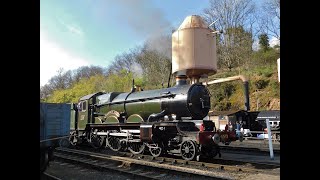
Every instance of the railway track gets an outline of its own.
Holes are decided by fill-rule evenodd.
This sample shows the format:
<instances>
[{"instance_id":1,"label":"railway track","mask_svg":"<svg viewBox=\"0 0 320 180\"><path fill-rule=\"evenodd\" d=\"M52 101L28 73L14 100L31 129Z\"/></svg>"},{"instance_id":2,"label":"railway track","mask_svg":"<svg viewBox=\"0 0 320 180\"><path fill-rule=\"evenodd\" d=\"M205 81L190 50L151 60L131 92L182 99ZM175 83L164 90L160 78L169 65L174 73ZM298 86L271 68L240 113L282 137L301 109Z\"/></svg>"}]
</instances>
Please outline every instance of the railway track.
<instances>
[{"instance_id":1,"label":"railway track","mask_svg":"<svg viewBox=\"0 0 320 180\"><path fill-rule=\"evenodd\" d=\"M182 159L178 156L169 154L165 155L162 155L162 157L158 157L156 158L150 155L145 154L143 155L133 155L133 154L129 152L125 152L121 151L115 152L108 149L94 149L90 147L83 145L85 146L79 146L71 147L79 150L83 150L87 151L100 153L107 154L115 156L123 156L133 158L137 158L144 157L144 159L149 160L153 160L173 162L175 161L179 162L183 164L188 163L191 165L198 166L203 166L202 162L209 163L213 164L212 163L220 165L231 165L239 167L243 166L243 165L247 167L248 166L255 167L256 170L261 169L273 169L278 168L280 167L280 163L270 161L268 162L261 162L247 161L232 159L228 159L222 154L222 158L208 159L204 158L200 158L199 161L202 161L201 162L191 161L187 161ZM226 152L231 152L237 154L242 154L256 156L256 155L261 156L261 154L268 155L269 155L269 152L262 152L258 150L254 149L247 148L235 147L222 146L221 149L222 153Z\"/></svg>"},{"instance_id":2,"label":"railway track","mask_svg":"<svg viewBox=\"0 0 320 180\"><path fill-rule=\"evenodd\" d=\"M130 153L120 152L104 151L103 154L89 151L63 148L57 148L55 154L56 158L62 159L74 163L80 163L98 169L105 169L109 171L116 171L122 173L129 174L140 179L170 179L174 178L185 179L241 179L249 174L260 173L270 173L266 168L273 168L274 165L266 164L260 164L260 166L249 164L251 165L246 164L247 167L243 166L235 165L235 162L228 161L216 163L189 161L168 157L160 157L156 158L148 155L134 155Z\"/></svg>"},{"instance_id":3,"label":"railway track","mask_svg":"<svg viewBox=\"0 0 320 180\"><path fill-rule=\"evenodd\" d=\"M40 175L40 180L63 180L55 176L45 172Z\"/></svg>"}]
</instances>

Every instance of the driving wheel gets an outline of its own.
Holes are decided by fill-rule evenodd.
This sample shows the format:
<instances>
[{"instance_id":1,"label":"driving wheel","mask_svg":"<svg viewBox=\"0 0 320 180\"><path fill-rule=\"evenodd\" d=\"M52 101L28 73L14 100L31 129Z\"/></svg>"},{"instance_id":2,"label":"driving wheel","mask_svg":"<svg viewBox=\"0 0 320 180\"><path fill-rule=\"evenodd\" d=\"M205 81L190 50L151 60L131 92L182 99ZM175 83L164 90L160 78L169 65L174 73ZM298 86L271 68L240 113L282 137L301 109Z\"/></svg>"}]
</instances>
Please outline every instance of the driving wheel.
<instances>
[{"instance_id":1,"label":"driving wheel","mask_svg":"<svg viewBox=\"0 0 320 180\"><path fill-rule=\"evenodd\" d=\"M180 151L183 159L186 160L194 160L196 157L198 150L196 145L194 141L189 140L185 140L187 141L184 141L181 145Z\"/></svg>"}]
</instances>

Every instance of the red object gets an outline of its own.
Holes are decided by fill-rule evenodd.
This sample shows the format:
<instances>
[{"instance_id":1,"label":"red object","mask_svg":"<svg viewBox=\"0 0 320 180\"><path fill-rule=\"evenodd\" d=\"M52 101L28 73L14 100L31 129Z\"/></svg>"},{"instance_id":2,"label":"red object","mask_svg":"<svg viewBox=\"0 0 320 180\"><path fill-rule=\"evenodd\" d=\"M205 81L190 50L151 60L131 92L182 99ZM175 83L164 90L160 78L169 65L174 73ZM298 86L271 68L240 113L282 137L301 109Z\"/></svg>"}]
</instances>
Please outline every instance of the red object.
<instances>
[{"instance_id":1,"label":"red object","mask_svg":"<svg viewBox=\"0 0 320 180\"><path fill-rule=\"evenodd\" d=\"M202 131L202 132L200 131L197 136L197 141L198 139L199 144L210 144L212 142L212 138L214 134L214 132L210 131Z\"/></svg>"},{"instance_id":2,"label":"red object","mask_svg":"<svg viewBox=\"0 0 320 180\"><path fill-rule=\"evenodd\" d=\"M204 131L204 126L205 125L201 124L200 129L201 132Z\"/></svg>"}]
</instances>

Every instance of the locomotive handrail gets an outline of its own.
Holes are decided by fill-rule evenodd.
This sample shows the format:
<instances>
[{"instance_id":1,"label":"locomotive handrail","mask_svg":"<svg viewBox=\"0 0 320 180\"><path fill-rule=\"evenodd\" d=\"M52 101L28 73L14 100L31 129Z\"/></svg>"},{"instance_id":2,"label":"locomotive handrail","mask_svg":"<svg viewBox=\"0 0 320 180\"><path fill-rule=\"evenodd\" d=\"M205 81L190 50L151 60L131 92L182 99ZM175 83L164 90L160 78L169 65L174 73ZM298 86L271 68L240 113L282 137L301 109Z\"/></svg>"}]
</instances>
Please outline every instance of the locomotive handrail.
<instances>
[{"instance_id":1,"label":"locomotive handrail","mask_svg":"<svg viewBox=\"0 0 320 180\"><path fill-rule=\"evenodd\" d=\"M98 113L94 112L94 115L100 116L104 116L106 115L102 113Z\"/></svg>"},{"instance_id":2,"label":"locomotive handrail","mask_svg":"<svg viewBox=\"0 0 320 180\"><path fill-rule=\"evenodd\" d=\"M127 100L115 102L111 102L102 104L97 104L96 106L98 107L106 105L120 104L125 103L129 103L143 101L148 100L159 99L163 98L172 97L176 96L176 94L171 93L169 94L168 94L157 96L145 98L141 98L137 99Z\"/></svg>"}]
</instances>

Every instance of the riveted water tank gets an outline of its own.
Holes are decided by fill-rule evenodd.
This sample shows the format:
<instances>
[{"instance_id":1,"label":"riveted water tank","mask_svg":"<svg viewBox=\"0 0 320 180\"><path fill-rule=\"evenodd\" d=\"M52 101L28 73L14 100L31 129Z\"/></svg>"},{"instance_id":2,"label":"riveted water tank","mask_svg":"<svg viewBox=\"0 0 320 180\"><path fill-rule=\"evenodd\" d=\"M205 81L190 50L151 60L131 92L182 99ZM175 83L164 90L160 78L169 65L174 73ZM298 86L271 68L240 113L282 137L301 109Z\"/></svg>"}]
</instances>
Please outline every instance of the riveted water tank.
<instances>
[{"instance_id":1,"label":"riveted water tank","mask_svg":"<svg viewBox=\"0 0 320 180\"><path fill-rule=\"evenodd\" d=\"M192 15L185 18L185 19L178 29L172 35L172 72L173 74L179 71L185 71L187 76L191 77L200 76L204 74L210 75L216 73L217 67L216 42L216 36L200 16L196 15Z\"/></svg>"}]
</instances>

